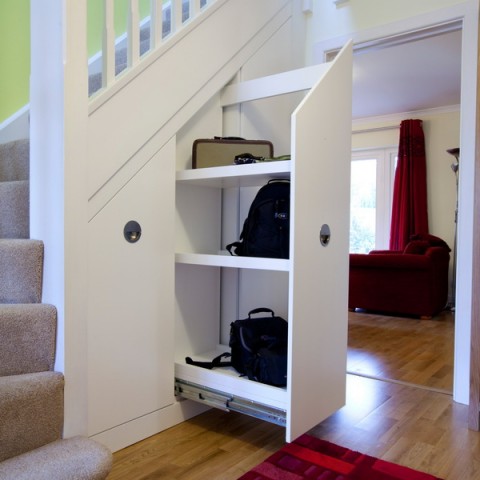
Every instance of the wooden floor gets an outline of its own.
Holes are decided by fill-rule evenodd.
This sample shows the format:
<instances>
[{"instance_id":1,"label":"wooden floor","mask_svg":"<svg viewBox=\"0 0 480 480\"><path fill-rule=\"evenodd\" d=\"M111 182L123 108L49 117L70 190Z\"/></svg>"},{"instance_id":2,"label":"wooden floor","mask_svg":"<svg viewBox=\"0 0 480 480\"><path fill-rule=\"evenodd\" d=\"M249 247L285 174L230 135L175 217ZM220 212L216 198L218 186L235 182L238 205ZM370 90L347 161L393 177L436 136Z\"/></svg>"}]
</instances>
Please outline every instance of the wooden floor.
<instances>
[{"instance_id":1,"label":"wooden floor","mask_svg":"<svg viewBox=\"0 0 480 480\"><path fill-rule=\"evenodd\" d=\"M385 316L363 313L349 312L349 330L347 368L348 372L375 378L393 380L410 383L452 393L453 387L454 330L454 320L452 312L445 311L430 320Z\"/></svg>"},{"instance_id":2,"label":"wooden floor","mask_svg":"<svg viewBox=\"0 0 480 480\"><path fill-rule=\"evenodd\" d=\"M445 390L451 389L451 374L432 357L435 351L446 358L439 363L450 364L450 347L445 346L449 336L438 325L443 324L446 332L453 329L453 321L449 315L432 321L388 318L355 314L350 316L350 339L349 368L362 369L361 373L391 377L394 381L386 381L347 374L347 405L311 430L311 434L346 447L433 474L447 480L480 480L480 434L467 429L468 407L455 403ZM284 432L281 427L235 413L212 410L114 454L114 467L107 480L151 480L155 479L184 480L234 480L284 445ZM410 352L396 340L401 336L407 337L411 343L417 345L417 353ZM368 349L365 331L375 347ZM421 382L420 387L401 383L408 381ZM391 346L386 346L388 337L392 338ZM429 370L430 374L421 374L422 369ZM382 333L372 333L376 326ZM419 342L417 337L424 337L426 342ZM428 354L431 342L436 344Z\"/></svg>"}]
</instances>

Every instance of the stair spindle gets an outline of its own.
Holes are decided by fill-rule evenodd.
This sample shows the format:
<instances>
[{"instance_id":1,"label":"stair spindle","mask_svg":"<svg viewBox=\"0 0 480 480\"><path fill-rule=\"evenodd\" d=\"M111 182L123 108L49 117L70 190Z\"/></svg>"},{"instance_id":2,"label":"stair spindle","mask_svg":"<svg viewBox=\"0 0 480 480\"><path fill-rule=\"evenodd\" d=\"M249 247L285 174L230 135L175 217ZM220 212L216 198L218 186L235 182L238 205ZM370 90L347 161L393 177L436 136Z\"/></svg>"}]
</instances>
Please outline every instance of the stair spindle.
<instances>
[{"instance_id":1,"label":"stair spindle","mask_svg":"<svg viewBox=\"0 0 480 480\"><path fill-rule=\"evenodd\" d=\"M182 12L182 0L172 0L172 33L176 32L181 29L183 23Z\"/></svg>"},{"instance_id":2,"label":"stair spindle","mask_svg":"<svg viewBox=\"0 0 480 480\"><path fill-rule=\"evenodd\" d=\"M139 25L139 0L130 0L129 4L128 19L128 46L127 63L129 67L131 67L137 64L139 60L140 56Z\"/></svg>"},{"instance_id":3,"label":"stair spindle","mask_svg":"<svg viewBox=\"0 0 480 480\"><path fill-rule=\"evenodd\" d=\"M103 51L102 60L102 86L105 88L110 86L114 82L115 76L115 40L114 17L114 0L104 0L104 19L105 19L103 32L102 47Z\"/></svg>"},{"instance_id":4,"label":"stair spindle","mask_svg":"<svg viewBox=\"0 0 480 480\"><path fill-rule=\"evenodd\" d=\"M191 18L195 18L195 17L200 11L202 2L200 1L202 0L190 0L190 12L189 19Z\"/></svg>"},{"instance_id":5,"label":"stair spindle","mask_svg":"<svg viewBox=\"0 0 480 480\"><path fill-rule=\"evenodd\" d=\"M151 0L151 28L150 47L152 50L160 45L161 45L163 36L163 0Z\"/></svg>"}]
</instances>

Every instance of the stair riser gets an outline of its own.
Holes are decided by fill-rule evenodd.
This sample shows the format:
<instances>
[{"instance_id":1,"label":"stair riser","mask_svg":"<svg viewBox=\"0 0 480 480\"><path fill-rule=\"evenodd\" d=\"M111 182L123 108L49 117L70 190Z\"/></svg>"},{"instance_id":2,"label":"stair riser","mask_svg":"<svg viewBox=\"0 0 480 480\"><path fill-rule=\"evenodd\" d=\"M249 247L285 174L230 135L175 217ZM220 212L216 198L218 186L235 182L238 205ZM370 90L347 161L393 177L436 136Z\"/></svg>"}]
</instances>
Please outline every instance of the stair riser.
<instances>
[{"instance_id":1,"label":"stair riser","mask_svg":"<svg viewBox=\"0 0 480 480\"><path fill-rule=\"evenodd\" d=\"M29 239L29 182L25 180L23 181L0 182L0 203L1 207L0 222L0 238L15 239L13 238Z\"/></svg>"},{"instance_id":2,"label":"stair riser","mask_svg":"<svg viewBox=\"0 0 480 480\"><path fill-rule=\"evenodd\" d=\"M9 239L0 239L0 303L10 304L19 303L40 303L42 296L43 264L43 242L35 240Z\"/></svg>"},{"instance_id":3,"label":"stair riser","mask_svg":"<svg viewBox=\"0 0 480 480\"><path fill-rule=\"evenodd\" d=\"M4 460L29 451L61 438L63 426L63 393L64 383L63 374L56 372L43 372L32 374L0 377L0 410L1 414L0 435L0 461Z\"/></svg>"},{"instance_id":4,"label":"stair riser","mask_svg":"<svg viewBox=\"0 0 480 480\"><path fill-rule=\"evenodd\" d=\"M29 140L18 140L0 145L0 182L11 181L18 181L29 180Z\"/></svg>"},{"instance_id":5,"label":"stair riser","mask_svg":"<svg viewBox=\"0 0 480 480\"><path fill-rule=\"evenodd\" d=\"M0 376L15 375L53 370L55 357L56 329L56 310L54 306L45 304L17 304L13 305L0 305Z\"/></svg>"}]
</instances>

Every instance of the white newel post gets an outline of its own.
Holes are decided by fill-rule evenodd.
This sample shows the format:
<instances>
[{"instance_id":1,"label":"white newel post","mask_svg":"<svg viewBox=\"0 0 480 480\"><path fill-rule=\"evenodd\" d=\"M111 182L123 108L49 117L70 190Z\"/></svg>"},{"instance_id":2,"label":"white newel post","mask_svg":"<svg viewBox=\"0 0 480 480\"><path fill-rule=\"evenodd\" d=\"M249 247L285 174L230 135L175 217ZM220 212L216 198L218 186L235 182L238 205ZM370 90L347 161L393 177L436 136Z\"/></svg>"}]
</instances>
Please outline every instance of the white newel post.
<instances>
[{"instance_id":1,"label":"white newel post","mask_svg":"<svg viewBox=\"0 0 480 480\"><path fill-rule=\"evenodd\" d=\"M43 302L55 305L58 310L58 325L56 370L65 372L65 436L85 433L87 422L87 360L86 319L87 251L86 246L87 220L86 169L87 123L88 113L86 32L87 0L43 0L31 2L31 89L30 94L31 116L31 237L44 240L45 249Z\"/></svg>"}]
</instances>

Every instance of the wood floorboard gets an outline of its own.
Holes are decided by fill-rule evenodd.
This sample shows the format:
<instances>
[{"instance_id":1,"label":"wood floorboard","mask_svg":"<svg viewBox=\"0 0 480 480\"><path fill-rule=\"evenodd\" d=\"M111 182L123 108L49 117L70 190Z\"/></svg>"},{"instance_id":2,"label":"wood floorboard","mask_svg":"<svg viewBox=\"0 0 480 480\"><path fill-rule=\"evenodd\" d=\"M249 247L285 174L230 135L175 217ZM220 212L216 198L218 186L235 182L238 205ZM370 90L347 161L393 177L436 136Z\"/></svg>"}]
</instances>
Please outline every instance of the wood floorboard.
<instances>
[{"instance_id":1,"label":"wood floorboard","mask_svg":"<svg viewBox=\"0 0 480 480\"><path fill-rule=\"evenodd\" d=\"M453 312L445 311L429 320L423 320L412 318L385 316L366 313L349 312L349 331L347 365L347 372L369 377L408 383L452 393L453 387L454 328Z\"/></svg>"},{"instance_id":2,"label":"wood floorboard","mask_svg":"<svg viewBox=\"0 0 480 480\"><path fill-rule=\"evenodd\" d=\"M468 407L455 403L450 395L411 386L371 379L349 374L347 380L347 405L311 430L310 434L355 450L432 474L446 480L480 480L480 433L467 429ZM269 456L284 444L284 431L281 427L235 413L212 410L114 454L114 466L107 480L150 480L155 479L184 480L234 480Z\"/></svg>"},{"instance_id":3,"label":"wood floorboard","mask_svg":"<svg viewBox=\"0 0 480 480\"><path fill-rule=\"evenodd\" d=\"M347 376L347 405L311 430L311 434L346 447L435 475L446 480L480 480L480 433L467 429L468 407L454 402L450 394L453 382L453 342L454 320L451 313L447 312L429 321L350 312L349 320L348 370L357 374ZM107 480L149 480L158 479L181 480L235 480L284 445L284 428L239 414L212 410L199 416L115 453L113 469Z\"/></svg>"}]
</instances>

